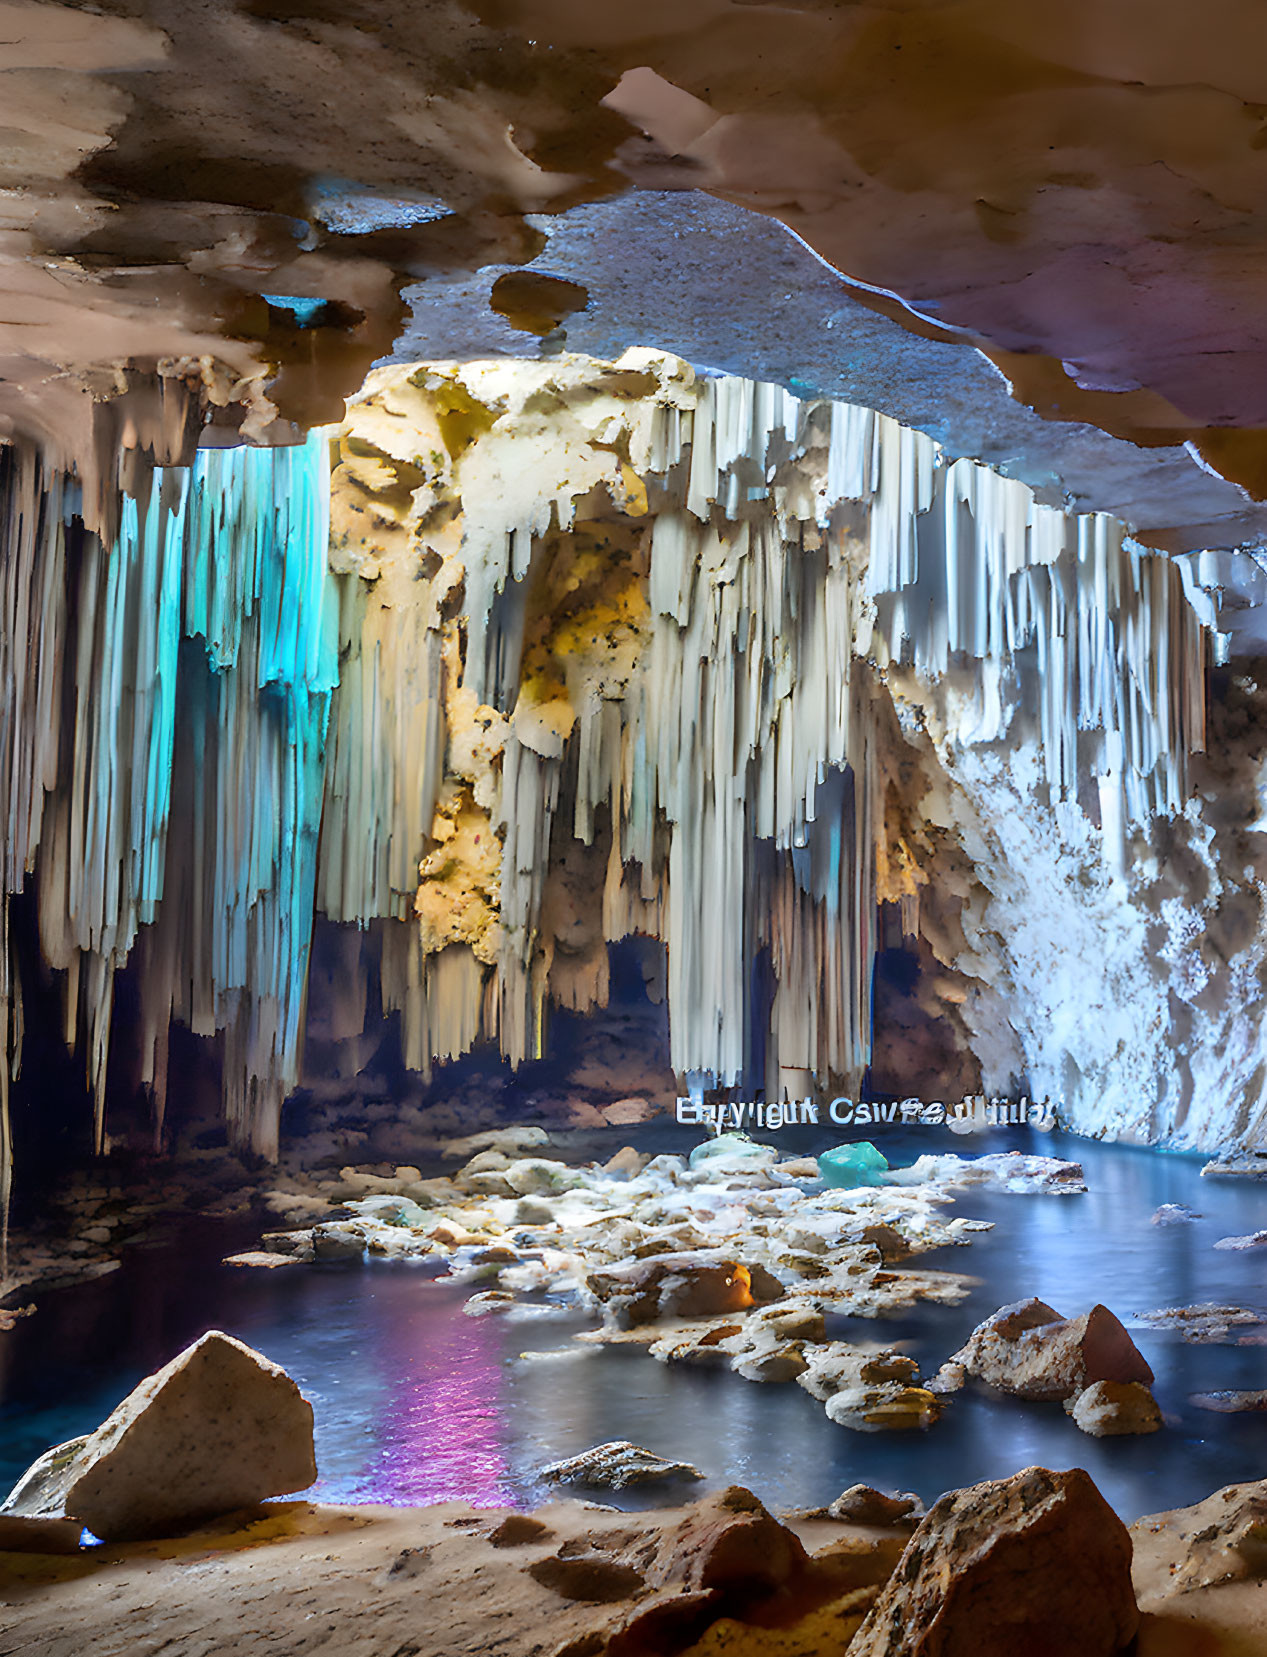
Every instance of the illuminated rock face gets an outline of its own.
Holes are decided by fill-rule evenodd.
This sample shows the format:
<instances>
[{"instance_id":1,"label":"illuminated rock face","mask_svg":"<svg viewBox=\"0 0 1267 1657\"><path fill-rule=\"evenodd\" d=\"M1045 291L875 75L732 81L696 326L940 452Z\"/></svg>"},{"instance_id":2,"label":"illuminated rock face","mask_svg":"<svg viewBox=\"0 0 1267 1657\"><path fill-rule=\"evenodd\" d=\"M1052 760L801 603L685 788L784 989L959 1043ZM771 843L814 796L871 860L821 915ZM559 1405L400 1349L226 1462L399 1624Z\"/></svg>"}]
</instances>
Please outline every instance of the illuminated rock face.
<instances>
[{"instance_id":1,"label":"illuminated rock face","mask_svg":"<svg viewBox=\"0 0 1267 1657\"><path fill-rule=\"evenodd\" d=\"M345 673L338 721L377 734L371 776L400 775L405 754L441 781L431 842L420 842L419 927L388 926L383 952L384 1004L403 1007L411 1064L487 1033L516 1060L535 1052L545 1003L584 1008L606 997L606 941L636 930L664 939L674 1068L776 1089L855 1085L868 1058L875 901L895 902L941 964L923 999L974 1050L985 1085L1060 1099L1083 1130L1212 1141L1247 1125L1229 1113L1225 1092L1190 1119L1191 1089L1171 1050L1173 975L1152 934L1149 840L1165 833L1196 846L1203 831L1188 799L1190 756L1204 744L1206 636L1176 563L1132 549L1113 520L1038 507L1026 488L966 462L945 465L929 440L861 409L797 400L739 379L699 380L675 363L642 352L605 371L583 362L385 370L350 411L334 486L335 557L363 569L369 616L385 591L404 595L383 635L433 615L432 677L417 705L446 709L431 749L420 749L414 725L358 713ZM506 839L497 900L474 842L476 806ZM1176 889L1173 925L1202 931L1198 910ZM432 576L394 587L380 574L391 563ZM773 984L763 1002L753 991L753 959L765 961ZM384 846L398 831L385 816L368 844ZM397 892L377 912L400 913Z\"/></svg>"},{"instance_id":2,"label":"illuminated rock face","mask_svg":"<svg viewBox=\"0 0 1267 1657\"><path fill-rule=\"evenodd\" d=\"M36 871L45 958L65 973L67 1031L82 1035L101 1111L116 968L132 954L141 967L144 1080L162 1112L169 1022L224 1035L225 1109L237 1139L275 1152L281 1101L300 1075L307 962L314 911L365 933L364 961L343 986L334 1029L359 1035L375 970L385 1011L401 1010L407 1064L421 1071L490 1037L514 1063L541 1052L547 1004L584 1010L607 1000L607 943L640 932L665 944L672 1062L679 1075L801 1093L818 1084L855 1089L869 1060L877 903L893 903L941 967L924 1000L973 1052L985 1085L1059 1098L1079 1128L1210 1142L1245 1131L1244 1088L1209 1097L1248 1042L1240 983L1261 956L1252 926L1227 984L1211 986L1212 837L1189 793L1190 757L1204 745L1208 601L1171 560L1133 548L1110 518L1068 515L885 417L734 378L701 379L678 360L639 351L608 367L583 359L382 369L338 428L287 450L202 449L191 467L134 468L129 490L97 503L106 538L82 527L72 490L27 450L9 451L5 657L8 889ZM1175 996L1208 1010L1223 995L1220 1055L1203 1060L1199 1017L1177 1065ZM1204 888L1160 867L1167 839L1201 872Z\"/></svg>"}]
</instances>

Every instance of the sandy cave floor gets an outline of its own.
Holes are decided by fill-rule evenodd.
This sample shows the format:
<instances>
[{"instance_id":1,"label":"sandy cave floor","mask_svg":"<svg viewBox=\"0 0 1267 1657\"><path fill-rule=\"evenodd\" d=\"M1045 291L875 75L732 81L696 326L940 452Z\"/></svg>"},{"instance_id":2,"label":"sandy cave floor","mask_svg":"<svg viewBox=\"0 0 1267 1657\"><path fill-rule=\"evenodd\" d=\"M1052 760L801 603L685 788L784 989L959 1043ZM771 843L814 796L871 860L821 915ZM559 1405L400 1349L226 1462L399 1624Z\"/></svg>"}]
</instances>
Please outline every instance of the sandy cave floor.
<instances>
[{"instance_id":1,"label":"sandy cave floor","mask_svg":"<svg viewBox=\"0 0 1267 1657\"><path fill-rule=\"evenodd\" d=\"M518 1657L566 1651L588 1631L609 1624L614 1606L569 1600L534 1580L525 1568L581 1537L600 1548L618 1546L633 1532L665 1529L683 1520L682 1508L637 1516L567 1499L536 1510L549 1531L526 1543L500 1546L492 1539L508 1515L453 1502L425 1508L325 1507L302 1502L266 1504L175 1540L94 1548L72 1556L0 1553L0 1657L75 1657L86 1648L103 1657L212 1657L261 1647L281 1657L326 1651L342 1657ZM1144 1614L1137 1657L1261 1657L1267 1650L1267 1581L1245 1581L1176 1593L1172 1581L1193 1537L1214 1510L1211 1502L1139 1521L1133 1528L1135 1588ZM831 1545L893 1558L893 1532L815 1520L792 1525L811 1553Z\"/></svg>"}]
</instances>

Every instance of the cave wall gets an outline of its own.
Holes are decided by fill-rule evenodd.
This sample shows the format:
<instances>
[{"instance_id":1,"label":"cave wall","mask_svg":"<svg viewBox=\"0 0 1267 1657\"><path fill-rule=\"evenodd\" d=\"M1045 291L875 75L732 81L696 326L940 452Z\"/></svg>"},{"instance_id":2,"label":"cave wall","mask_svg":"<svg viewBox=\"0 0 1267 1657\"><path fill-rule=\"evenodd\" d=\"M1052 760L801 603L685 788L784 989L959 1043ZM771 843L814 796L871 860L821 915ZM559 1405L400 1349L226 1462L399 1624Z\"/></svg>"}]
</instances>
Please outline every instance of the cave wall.
<instances>
[{"instance_id":1,"label":"cave wall","mask_svg":"<svg viewBox=\"0 0 1267 1657\"><path fill-rule=\"evenodd\" d=\"M1261 1013L1264 983L1264 713L1260 663L1246 660L1213 673L1206 750L1189 762L1189 791L1179 807L1126 824L1108 838L1098 797L1087 794L1082 806L1051 798L1040 745L1020 729L1007 744L964 745L946 720L946 694L912 682L902 691L921 712L921 736L937 759L920 808L970 863L976 880L958 916L964 940L953 959L975 984L962 1009L987 1090L1006 1087L1010 1078L1023 1073L1034 1096L1062 1100L1065 1123L1082 1133L1206 1150L1227 1143L1258 1145L1264 1132L1264 1058Z\"/></svg>"}]
</instances>

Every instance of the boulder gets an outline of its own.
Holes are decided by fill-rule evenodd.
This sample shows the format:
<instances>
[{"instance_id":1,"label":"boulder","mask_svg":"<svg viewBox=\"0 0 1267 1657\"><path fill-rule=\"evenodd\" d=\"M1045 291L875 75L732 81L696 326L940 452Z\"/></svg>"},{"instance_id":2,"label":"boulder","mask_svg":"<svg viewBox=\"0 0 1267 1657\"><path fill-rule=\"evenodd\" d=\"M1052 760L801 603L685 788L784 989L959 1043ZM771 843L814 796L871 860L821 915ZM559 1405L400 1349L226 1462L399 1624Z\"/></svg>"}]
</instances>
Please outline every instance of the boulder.
<instances>
[{"instance_id":1,"label":"boulder","mask_svg":"<svg viewBox=\"0 0 1267 1657\"><path fill-rule=\"evenodd\" d=\"M747 1595L776 1592L804 1570L807 1560L805 1549L795 1533L772 1516L754 1494L740 1486L734 1486L694 1504L680 1524L660 1536L655 1548L637 1559L650 1588L675 1587L689 1591L716 1590Z\"/></svg>"},{"instance_id":2,"label":"boulder","mask_svg":"<svg viewBox=\"0 0 1267 1657\"><path fill-rule=\"evenodd\" d=\"M1162 1425L1161 1411L1149 1389L1140 1382L1097 1381L1080 1393L1065 1402L1065 1408L1082 1431L1096 1437L1145 1434L1157 1431Z\"/></svg>"},{"instance_id":3,"label":"boulder","mask_svg":"<svg viewBox=\"0 0 1267 1657\"><path fill-rule=\"evenodd\" d=\"M1118 1319L1102 1304L1077 1318L1067 1320L1045 1303L1033 1298L1004 1307L976 1328L963 1348L951 1356L950 1365L960 1364L967 1373L1013 1395L1033 1399L1062 1400L1073 1397L1097 1381L1152 1383L1153 1373Z\"/></svg>"},{"instance_id":4,"label":"boulder","mask_svg":"<svg viewBox=\"0 0 1267 1657\"><path fill-rule=\"evenodd\" d=\"M48 1452L20 1480L0 1512L29 1517L72 1517L106 1541L139 1539L176 1533L202 1521L276 1496L304 1490L316 1480L312 1407L286 1372L233 1337L212 1330L136 1388L93 1434Z\"/></svg>"},{"instance_id":5,"label":"boulder","mask_svg":"<svg viewBox=\"0 0 1267 1657\"><path fill-rule=\"evenodd\" d=\"M942 1496L915 1530L893 1574L849 1647L849 1657L1012 1657L1116 1657L1132 1644L1140 1622L1131 1580L1132 1549L1129 1534L1084 1471L1033 1469Z\"/></svg>"}]
</instances>

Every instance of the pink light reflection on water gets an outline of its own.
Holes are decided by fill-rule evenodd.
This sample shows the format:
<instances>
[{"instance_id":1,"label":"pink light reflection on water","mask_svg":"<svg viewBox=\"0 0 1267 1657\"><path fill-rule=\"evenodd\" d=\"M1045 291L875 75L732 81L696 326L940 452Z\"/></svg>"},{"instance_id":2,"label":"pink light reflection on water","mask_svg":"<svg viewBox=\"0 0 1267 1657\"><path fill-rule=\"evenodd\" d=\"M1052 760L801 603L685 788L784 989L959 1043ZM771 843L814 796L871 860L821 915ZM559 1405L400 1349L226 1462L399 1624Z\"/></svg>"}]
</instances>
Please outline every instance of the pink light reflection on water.
<instances>
[{"instance_id":1,"label":"pink light reflection on water","mask_svg":"<svg viewBox=\"0 0 1267 1657\"><path fill-rule=\"evenodd\" d=\"M426 1318L390 1320L374 1357L385 1384L373 1430L380 1447L372 1468L357 1483L354 1500L395 1505L420 1505L448 1500L464 1500L480 1506L505 1507L514 1505L502 1440L501 1399L503 1380L501 1337L487 1320L464 1316L461 1299L440 1306L438 1294L427 1308Z\"/></svg>"}]
</instances>

